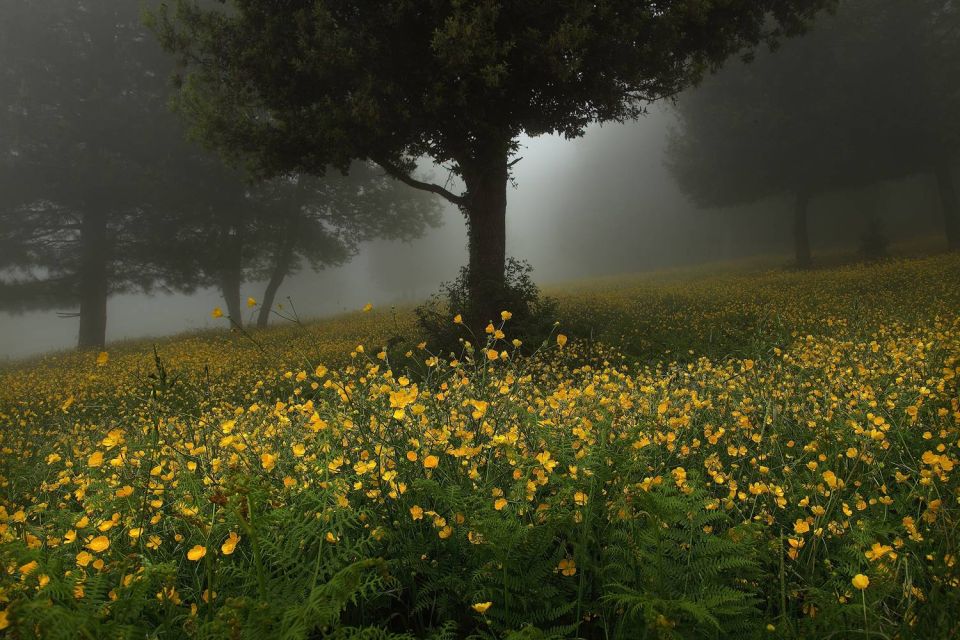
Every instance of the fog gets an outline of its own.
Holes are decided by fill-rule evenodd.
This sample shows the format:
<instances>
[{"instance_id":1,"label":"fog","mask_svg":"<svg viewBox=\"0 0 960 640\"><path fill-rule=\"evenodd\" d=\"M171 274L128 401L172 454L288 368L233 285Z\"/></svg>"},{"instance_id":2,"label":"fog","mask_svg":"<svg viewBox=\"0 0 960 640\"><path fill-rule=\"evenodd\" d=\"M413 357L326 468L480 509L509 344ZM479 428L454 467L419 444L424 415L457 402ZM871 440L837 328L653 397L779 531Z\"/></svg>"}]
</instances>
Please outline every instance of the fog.
<instances>
[{"instance_id":1,"label":"fog","mask_svg":"<svg viewBox=\"0 0 960 640\"><path fill-rule=\"evenodd\" d=\"M917 140L948 138L903 126L894 132L875 115L889 109L907 122L944 124L949 116L927 108L936 98L922 95L922 87L895 85L877 96L865 88L851 98L818 83L821 60L809 60L809 47L828 51L869 2L848 2L836 17L823 18L807 36L787 43L778 54L762 53L751 66L733 60L720 74L681 95L676 102L657 102L638 121L589 125L582 137L570 140L558 136L522 137L508 190L507 254L530 262L537 283L548 286L599 275L635 273L690 264L723 262L749 256L768 256L772 265L790 266L799 246L796 229L797 194L803 194L805 241L817 256L833 250L855 252L870 224L882 225L884 237L900 244L931 238L934 249L942 248L944 189L958 177L953 148L936 154ZM417 304L454 277L467 260L465 220L458 208L436 197L441 209L436 220L425 214L416 231L352 232L342 251L357 251L350 260L319 258L315 269L307 263L284 279L274 299L305 319L355 310L370 302L379 307ZM211 310L224 305L224 296L211 279L191 281L188 274L177 274L183 287L157 281L149 294L134 291L111 293L107 305L107 342L225 326L224 320L211 318ZM0 304L0 359L13 359L76 345L79 324L75 302ZM13 168L43 126L27 116L30 105L9 100L0 127L3 158ZM57 269L72 258L53 251L40 257L24 249L24 270L15 259L0 263L0 272L15 276ZM821 91L817 99L831 105L828 118L820 123L804 111L795 86L763 79L769 76L810 83L802 91ZM913 81L921 55L904 41L895 69L858 71L859 76L903 73ZM8 237L0 251L17 254L16 213L0 219L0 234ZM262 300L267 280L261 267L258 279L241 283L240 298ZM165 177L163 190L188 194L191 170ZM753 181L745 186L723 172L738 161ZM20 202L54 202L57 197L34 187ZM18 41L8 35L5 63L16 57L30 37ZM446 169L421 161L421 174L443 182ZM201 242L188 252L212 251L218 242L198 231ZM862 66L872 63L868 44L852 54ZM913 158L947 157L933 169ZM17 176L13 173L5 188L16 192ZM784 102L763 102L779 92ZM55 184L58 177L49 172L41 177ZM164 287L193 291L165 294ZM944 81L927 78L932 87Z\"/></svg>"},{"instance_id":2,"label":"fog","mask_svg":"<svg viewBox=\"0 0 960 640\"><path fill-rule=\"evenodd\" d=\"M594 275L695 260L662 253L654 236L657 223L677 211L691 211L663 166L662 149L669 116L659 111L647 119L627 125L594 127L584 138L570 141L554 136L523 140L522 161L515 168L516 187L508 191L508 254L531 262L537 281L547 283ZM439 289L442 282L453 280L466 260L464 216L450 204L442 212L442 226L411 242L375 240L364 244L359 254L345 266L294 275L282 287L279 297L282 304L289 298L300 317L309 318L358 309L370 301L377 306L417 303ZM214 307L224 305L219 290L205 289L192 294L116 295L108 301L108 341L225 326L209 314ZM58 317L56 310L0 314L0 353L15 358L50 350L71 348L76 343L77 319ZM257 282L245 284L242 297L260 298L265 284ZM609 249L594 256L587 256L581 243ZM622 236L625 225L638 235L629 239ZM631 187L642 175L642 193ZM627 135L630 145L617 141ZM608 146L614 155L603 153ZM648 252L657 251L655 260Z\"/></svg>"},{"instance_id":3,"label":"fog","mask_svg":"<svg viewBox=\"0 0 960 640\"><path fill-rule=\"evenodd\" d=\"M783 205L775 201L729 211L703 211L689 203L663 164L668 127L675 125L670 106L663 106L635 123L591 127L582 139L568 140L555 136L523 140L522 161L515 166L516 186L508 191L508 254L531 262L537 282L547 285L593 276L635 272L756 255L780 255L790 252L790 237L774 215ZM280 303L289 298L300 317L309 318L355 310L370 302L378 306L415 304L439 289L440 283L454 279L466 259L464 219L457 209L448 205L443 209L443 226L412 242L374 241L364 244L360 253L345 266L294 275L281 287ZM875 207L905 228L894 229L904 237L922 237L936 232L937 210L934 186L921 178L849 194L836 195L815 210L813 231L821 247L854 247L856 237L832 226L833 212L851 207ZM218 290L206 289L192 294L118 295L109 299L108 341L224 327L223 320L211 319L210 310L224 304ZM60 318L54 310L0 315L0 353L11 359L75 346L78 320ZM242 297L261 298L263 282L245 284ZM904 216L904 207L920 213Z\"/></svg>"}]
</instances>

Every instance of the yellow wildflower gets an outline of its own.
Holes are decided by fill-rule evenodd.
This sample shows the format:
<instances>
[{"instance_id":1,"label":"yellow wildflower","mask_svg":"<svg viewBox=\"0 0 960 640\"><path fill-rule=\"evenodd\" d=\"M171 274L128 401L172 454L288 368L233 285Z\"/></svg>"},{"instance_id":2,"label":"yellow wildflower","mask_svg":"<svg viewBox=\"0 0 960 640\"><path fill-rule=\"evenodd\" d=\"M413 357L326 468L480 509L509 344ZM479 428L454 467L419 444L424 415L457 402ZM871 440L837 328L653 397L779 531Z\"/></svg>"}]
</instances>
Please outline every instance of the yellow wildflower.
<instances>
[{"instance_id":1,"label":"yellow wildflower","mask_svg":"<svg viewBox=\"0 0 960 640\"><path fill-rule=\"evenodd\" d=\"M85 545L86 548L96 553L102 552L109 548L110 542L106 536L101 535L94 538Z\"/></svg>"},{"instance_id":2,"label":"yellow wildflower","mask_svg":"<svg viewBox=\"0 0 960 640\"><path fill-rule=\"evenodd\" d=\"M488 609L492 606L492 602L487 601L487 602L476 603L470 606L473 610L482 615L485 614Z\"/></svg>"},{"instance_id":3,"label":"yellow wildflower","mask_svg":"<svg viewBox=\"0 0 960 640\"><path fill-rule=\"evenodd\" d=\"M191 548L187 553L187 559L195 562L200 560L205 556L207 551L206 547L198 544Z\"/></svg>"}]
</instances>

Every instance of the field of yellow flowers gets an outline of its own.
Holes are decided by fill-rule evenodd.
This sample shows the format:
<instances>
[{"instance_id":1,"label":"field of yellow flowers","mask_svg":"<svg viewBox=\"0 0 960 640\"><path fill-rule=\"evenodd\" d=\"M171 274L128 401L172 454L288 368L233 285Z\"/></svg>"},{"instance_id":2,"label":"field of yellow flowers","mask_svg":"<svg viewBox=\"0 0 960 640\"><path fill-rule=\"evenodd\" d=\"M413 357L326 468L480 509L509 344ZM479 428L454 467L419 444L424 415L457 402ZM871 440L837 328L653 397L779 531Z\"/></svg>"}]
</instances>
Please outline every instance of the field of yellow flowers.
<instances>
[{"instance_id":1,"label":"field of yellow flowers","mask_svg":"<svg viewBox=\"0 0 960 640\"><path fill-rule=\"evenodd\" d=\"M15 638L827 638L948 638L960 635L960 469L960 257L940 256L803 273L736 269L718 276L686 271L573 285L559 294L560 324L532 355L515 343L508 310L454 354L436 353L418 338L412 313L379 310L248 334L228 331L118 346L108 352L57 355L0 369L0 634Z\"/></svg>"}]
</instances>

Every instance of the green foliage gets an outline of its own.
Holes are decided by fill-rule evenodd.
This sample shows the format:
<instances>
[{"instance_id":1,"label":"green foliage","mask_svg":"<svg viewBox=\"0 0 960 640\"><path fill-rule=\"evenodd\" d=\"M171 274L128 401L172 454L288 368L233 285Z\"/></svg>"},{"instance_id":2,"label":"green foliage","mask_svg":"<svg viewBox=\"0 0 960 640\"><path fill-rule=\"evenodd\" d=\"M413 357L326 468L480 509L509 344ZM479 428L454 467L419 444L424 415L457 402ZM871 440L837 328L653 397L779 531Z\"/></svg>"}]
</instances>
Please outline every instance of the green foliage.
<instances>
[{"instance_id":1,"label":"green foliage","mask_svg":"<svg viewBox=\"0 0 960 640\"><path fill-rule=\"evenodd\" d=\"M578 137L591 122L633 118L643 113L643 102L671 95L702 75L704 70L745 48L795 32L830 2L793 0L786 2L743 0L718 6L622 1L594 4L570 0L516 4L436 2L429 12L402 0L377 5L319 0L295 4L267 2L230 2L224 9L189 0L178 0L173 7L162 6L154 22L162 41L188 64L181 103L203 137L232 154L244 154L265 171L282 172L297 167L321 172L332 159L372 158L390 165L428 153L438 163L454 162L458 174L473 177L493 167L480 164L485 152L510 144L523 132L534 136L552 132Z\"/></svg>"},{"instance_id":2,"label":"green foliage","mask_svg":"<svg viewBox=\"0 0 960 640\"><path fill-rule=\"evenodd\" d=\"M88 638L142 638L144 625L161 632L175 628L174 620L165 620L162 604L152 595L175 577L176 568L171 564L145 566L138 580L125 590L122 598L112 599L109 594L115 586L107 576L95 578L85 583L57 572L51 573L51 580L45 590L49 599L38 599L25 602L16 608L18 637L63 639ZM75 598L78 589L82 589L84 598Z\"/></svg>"},{"instance_id":3,"label":"green foliage","mask_svg":"<svg viewBox=\"0 0 960 640\"><path fill-rule=\"evenodd\" d=\"M701 491L682 492L670 485L665 489L638 494L636 507L641 517L614 532L605 553L603 574L608 581L602 601L613 609L619 634L628 638L630 631L646 630L638 637L661 638L685 638L750 637L761 630L757 593L760 589L756 542L747 527L730 527L730 518L714 502L711 509L705 508L705 496Z\"/></svg>"},{"instance_id":4,"label":"green foliage","mask_svg":"<svg viewBox=\"0 0 960 640\"><path fill-rule=\"evenodd\" d=\"M546 632L534 626L529 625L524 627L517 631L512 631L503 636L504 640L559 640L560 638L569 637L559 634Z\"/></svg>"},{"instance_id":5,"label":"green foliage","mask_svg":"<svg viewBox=\"0 0 960 640\"><path fill-rule=\"evenodd\" d=\"M431 347L441 353L460 352L462 348L462 340L468 340L475 346L484 346L487 336L482 333L489 322L500 325L500 319L481 316L486 307L479 309L472 304L468 282L468 267L463 267L455 282L442 284L441 290L415 310L421 330L427 337ZM504 329L509 332L509 340L519 339L526 345L523 351L529 353L539 347L552 331L558 318L556 302L542 295L531 277L532 267L528 262L510 258L506 267L502 309L510 312L512 316ZM455 324L452 319L458 314L463 318L462 324Z\"/></svg>"},{"instance_id":6,"label":"green foliage","mask_svg":"<svg viewBox=\"0 0 960 640\"><path fill-rule=\"evenodd\" d=\"M476 601L495 601L498 605L486 613L492 629L500 633L530 625L548 630L549 635L570 635L575 627L570 618L576 607L577 599L573 585L555 579L557 565L564 556L563 539L566 532L558 527L558 522L542 521L533 526L517 520L492 516L477 523L477 531L485 542L473 555L471 566L471 589Z\"/></svg>"}]
</instances>

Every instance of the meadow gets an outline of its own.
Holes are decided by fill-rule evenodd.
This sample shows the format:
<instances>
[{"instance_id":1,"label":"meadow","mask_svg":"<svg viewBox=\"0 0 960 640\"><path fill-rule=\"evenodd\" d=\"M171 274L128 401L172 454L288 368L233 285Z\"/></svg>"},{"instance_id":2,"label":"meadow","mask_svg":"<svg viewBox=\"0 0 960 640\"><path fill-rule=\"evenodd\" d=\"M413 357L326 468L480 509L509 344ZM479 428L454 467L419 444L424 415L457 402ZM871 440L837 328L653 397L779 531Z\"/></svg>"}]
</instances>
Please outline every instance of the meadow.
<instances>
[{"instance_id":1,"label":"meadow","mask_svg":"<svg viewBox=\"0 0 960 640\"><path fill-rule=\"evenodd\" d=\"M517 345L508 309L478 337L465 328L459 353L433 352L408 310L372 309L333 319L246 333L225 331L113 346L106 352L73 352L9 365L0 371L0 635L15 638L590 638L947 638L959 635L960 471L960 257L953 255L834 267L807 273L756 267L709 275L697 269L586 282L555 290L560 321L543 345Z\"/></svg>"}]
</instances>

